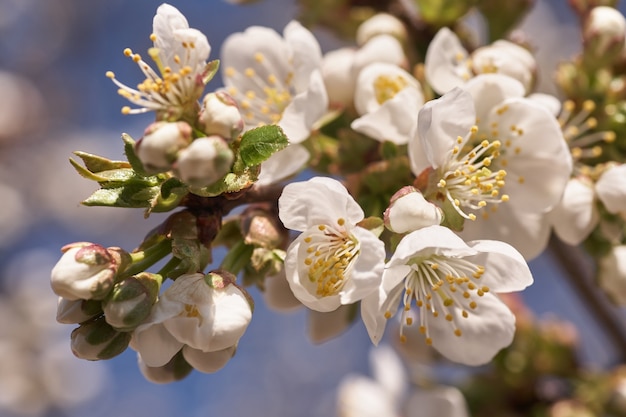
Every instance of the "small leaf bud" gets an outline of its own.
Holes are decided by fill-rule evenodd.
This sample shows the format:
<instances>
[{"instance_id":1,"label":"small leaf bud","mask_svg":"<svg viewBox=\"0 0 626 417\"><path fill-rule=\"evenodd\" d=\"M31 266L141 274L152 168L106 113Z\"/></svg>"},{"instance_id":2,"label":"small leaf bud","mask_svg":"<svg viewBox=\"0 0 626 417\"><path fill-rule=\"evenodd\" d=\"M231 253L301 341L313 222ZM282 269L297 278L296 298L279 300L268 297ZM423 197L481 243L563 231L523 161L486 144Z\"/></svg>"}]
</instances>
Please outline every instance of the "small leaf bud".
<instances>
[{"instance_id":1,"label":"small leaf bud","mask_svg":"<svg viewBox=\"0 0 626 417\"><path fill-rule=\"evenodd\" d=\"M117 283L106 299L102 303L106 321L115 329L119 331L131 331L144 321L144 320L150 313L151 309L157 298L160 286L160 281L155 274L147 272L143 272Z\"/></svg>"},{"instance_id":2,"label":"small leaf bud","mask_svg":"<svg viewBox=\"0 0 626 417\"><path fill-rule=\"evenodd\" d=\"M135 150L138 157L141 161L146 171L150 173L164 172L170 170L180 151L188 146L192 140L192 129L190 125L184 122L155 122L146 129L143 137L135 144Z\"/></svg>"},{"instance_id":3,"label":"small leaf bud","mask_svg":"<svg viewBox=\"0 0 626 417\"><path fill-rule=\"evenodd\" d=\"M199 114L199 120L203 127L203 131L208 135L217 135L229 140L235 139L243 130L244 126L244 122L236 102L230 95L222 91L210 93L205 96L203 100L203 105Z\"/></svg>"},{"instance_id":4,"label":"small leaf bud","mask_svg":"<svg viewBox=\"0 0 626 417\"><path fill-rule=\"evenodd\" d=\"M112 287L117 273L123 270L130 261L130 255L121 249L113 247L107 248L97 244L82 242L67 245L62 248L63 255L51 272L51 287L56 294L68 300L87 299L103 299L108 293Z\"/></svg>"},{"instance_id":5,"label":"small leaf bud","mask_svg":"<svg viewBox=\"0 0 626 417\"><path fill-rule=\"evenodd\" d=\"M181 151L175 164L174 169L176 176L188 184L194 187L205 187L213 184L230 171L234 158L234 154L224 139L219 136L213 135L213 136L200 138L196 139L185 149Z\"/></svg>"},{"instance_id":6,"label":"small leaf bud","mask_svg":"<svg viewBox=\"0 0 626 417\"><path fill-rule=\"evenodd\" d=\"M112 328L102 317L93 321L85 323L72 331L71 336L71 349L74 355L79 358L93 361L98 360L110 359L120 354L127 348L131 338L131 333L125 332L119 332Z\"/></svg>"}]
</instances>

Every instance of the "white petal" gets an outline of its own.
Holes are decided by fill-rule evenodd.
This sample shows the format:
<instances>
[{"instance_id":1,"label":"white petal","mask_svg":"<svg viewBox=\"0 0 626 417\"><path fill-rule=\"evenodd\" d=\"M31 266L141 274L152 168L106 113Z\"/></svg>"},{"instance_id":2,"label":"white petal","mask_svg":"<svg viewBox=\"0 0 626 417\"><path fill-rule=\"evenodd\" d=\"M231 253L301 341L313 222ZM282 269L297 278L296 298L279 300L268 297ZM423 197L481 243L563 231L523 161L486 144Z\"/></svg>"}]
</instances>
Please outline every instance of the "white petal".
<instances>
[{"instance_id":1,"label":"white petal","mask_svg":"<svg viewBox=\"0 0 626 417\"><path fill-rule=\"evenodd\" d=\"M349 375L343 379L338 389L337 410L337 415L345 417L394 417L398 416L391 398L379 384L368 378L355 375Z\"/></svg>"},{"instance_id":2,"label":"white petal","mask_svg":"<svg viewBox=\"0 0 626 417\"><path fill-rule=\"evenodd\" d=\"M172 68L177 68L174 59L175 54L180 56L183 49L181 44L174 38L174 31L180 29L188 29L189 27L187 20L178 9L168 4L161 4L158 8L153 20L153 32L156 37L154 45L158 49L163 61L164 66L169 66Z\"/></svg>"},{"instance_id":3,"label":"white petal","mask_svg":"<svg viewBox=\"0 0 626 417\"><path fill-rule=\"evenodd\" d=\"M382 305L386 302L391 305L393 300L395 303L389 311L396 311L399 303L399 296L404 287L397 286L398 290L388 296L381 288L364 298L361 302L361 318L365 326L370 339L374 345L378 345L382 338L388 320L384 317L384 313L381 309ZM408 271L401 276L400 280L407 276Z\"/></svg>"},{"instance_id":4,"label":"white petal","mask_svg":"<svg viewBox=\"0 0 626 417\"><path fill-rule=\"evenodd\" d=\"M614 213L619 213L626 212L626 164L621 164L610 168L604 172L596 184L596 193L609 212Z\"/></svg>"},{"instance_id":5,"label":"white petal","mask_svg":"<svg viewBox=\"0 0 626 417\"><path fill-rule=\"evenodd\" d=\"M503 241L510 244L522 254L527 261L536 257L546 248L550 234L549 222L546 214L540 213L531 213L515 210L515 207L508 203L503 203L498 206L495 212L489 209L485 212L488 216L487 220L479 213L476 221L466 221L460 236L467 240L487 239Z\"/></svg>"},{"instance_id":6,"label":"white petal","mask_svg":"<svg viewBox=\"0 0 626 417\"><path fill-rule=\"evenodd\" d=\"M320 46L318 42L311 32L296 21L291 21L285 27L283 33L286 42L289 46L292 52L293 60L294 76L293 83L297 92L302 92L309 88L310 83L309 78L313 71L321 67L322 57Z\"/></svg>"},{"instance_id":7,"label":"white petal","mask_svg":"<svg viewBox=\"0 0 626 417\"><path fill-rule=\"evenodd\" d=\"M466 65L466 61L468 54L461 44L456 34L446 27L442 27L437 33L429 45L425 59L425 75L428 82L437 93L442 94L462 85L472 76Z\"/></svg>"},{"instance_id":8,"label":"white petal","mask_svg":"<svg viewBox=\"0 0 626 417\"><path fill-rule=\"evenodd\" d=\"M475 122L474 106L472 97L466 92L457 88L444 95L439 99L428 101L419 112L418 119L417 137L409 141L408 151L413 173L417 176L425 169L431 166L437 168L441 166L448 160L453 148L457 143L458 136L466 138Z\"/></svg>"},{"instance_id":9,"label":"white petal","mask_svg":"<svg viewBox=\"0 0 626 417\"><path fill-rule=\"evenodd\" d=\"M398 145L402 145L407 143L417 124L417 114L424 101L421 91L415 88L407 87L390 99L386 101L376 110L361 117L354 120L351 124L351 128L381 142L390 141Z\"/></svg>"},{"instance_id":10,"label":"white petal","mask_svg":"<svg viewBox=\"0 0 626 417\"><path fill-rule=\"evenodd\" d=\"M334 179L323 177L315 177L307 181L287 184L279 200L279 216L284 225L289 229L303 231L312 226L316 226L320 224L335 224L339 218L344 218L347 224L355 224L364 218L364 212L341 183Z\"/></svg>"},{"instance_id":11,"label":"white petal","mask_svg":"<svg viewBox=\"0 0 626 417\"><path fill-rule=\"evenodd\" d=\"M401 359L393 348L387 345L382 345L375 348L371 349L369 355L369 363L372 374L379 383L389 394L395 404L399 404L405 392L408 385L408 377L407 372Z\"/></svg>"},{"instance_id":12,"label":"white petal","mask_svg":"<svg viewBox=\"0 0 626 417\"><path fill-rule=\"evenodd\" d=\"M361 116L375 111L382 105L379 101L378 92L376 86L377 80L382 79L397 79L406 84L406 88L411 87L418 90L419 95L421 96L420 103L420 108L423 103L423 96L421 92L421 87L416 79L408 72L396 65L384 62L375 62L368 65L359 73L356 84L354 102L356 110Z\"/></svg>"},{"instance_id":13,"label":"white petal","mask_svg":"<svg viewBox=\"0 0 626 417\"><path fill-rule=\"evenodd\" d=\"M600 259L598 279L600 286L615 303L620 306L626 306L626 245L614 246L608 255Z\"/></svg>"},{"instance_id":14,"label":"white petal","mask_svg":"<svg viewBox=\"0 0 626 417\"><path fill-rule=\"evenodd\" d=\"M330 106L349 106L353 101L355 86L355 78L351 76L350 69L353 63L355 52L353 48L346 47L328 52L324 55L321 69L329 99Z\"/></svg>"},{"instance_id":15,"label":"white petal","mask_svg":"<svg viewBox=\"0 0 626 417\"><path fill-rule=\"evenodd\" d=\"M498 74L502 74L513 78L522 83L526 92L530 91L534 80L534 76L536 68L536 63L531 53L526 49L514 43L504 40L499 40L490 45L479 48L472 53L472 62L474 70L477 74L492 72L495 70Z\"/></svg>"},{"instance_id":16,"label":"white petal","mask_svg":"<svg viewBox=\"0 0 626 417\"><path fill-rule=\"evenodd\" d=\"M350 304L360 300L366 296L376 291L380 285L384 268L385 252L384 243L369 231L360 227L357 227L351 231L355 238L359 241L360 247L360 252L357 256L352 270L341 293L341 304Z\"/></svg>"},{"instance_id":17,"label":"white petal","mask_svg":"<svg viewBox=\"0 0 626 417\"><path fill-rule=\"evenodd\" d=\"M350 319L355 306L341 306L334 310L327 312L321 312L313 310L309 311L308 316L308 336L312 343L323 343L338 336L348 329L352 322Z\"/></svg>"},{"instance_id":18,"label":"white petal","mask_svg":"<svg viewBox=\"0 0 626 417\"><path fill-rule=\"evenodd\" d=\"M480 279L480 284L485 285L492 291L499 293L521 291L533 283L533 278L530 270L522 255L513 247L501 241L487 240L468 242L469 246L480 252L478 255L466 258L474 263L485 267L485 272Z\"/></svg>"},{"instance_id":19,"label":"white petal","mask_svg":"<svg viewBox=\"0 0 626 417\"><path fill-rule=\"evenodd\" d=\"M558 98L554 96L549 94L539 93L534 93L527 96L528 99L536 103L541 105L547 109L553 116L557 117L560 112L562 107L561 102Z\"/></svg>"},{"instance_id":20,"label":"white petal","mask_svg":"<svg viewBox=\"0 0 626 417\"><path fill-rule=\"evenodd\" d=\"M451 386L436 386L431 388L421 389L414 392L408 400L406 405L407 417L469 417L469 413L465 398L459 389Z\"/></svg>"},{"instance_id":21,"label":"white petal","mask_svg":"<svg viewBox=\"0 0 626 417\"><path fill-rule=\"evenodd\" d=\"M232 357L236 349L234 345L221 350L208 352L204 352L201 350L191 348L188 346L183 347L183 355L186 361L197 370L204 373L213 373L218 371L224 367Z\"/></svg>"},{"instance_id":22,"label":"white petal","mask_svg":"<svg viewBox=\"0 0 626 417\"><path fill-rule=\"evenodd\" d=\"M151 324L146 326L140 326L134 331L132 344L133 348L139 352L146 365L152 367L158 367L163 366L168 363L173 356L183 347L183 343L174 338L166 328L161 324Z\"/></svg>"},{"instance_id":23,"label":"white petal","mask_svg":"<svg viewBox=\"0 0 626 417\"><path fill-rule=\"evenodd\" d=\"M272 184L287 178L295 174L301 170L308 160L310 155L306 148L299 144L291 144L286 148L273 154L265 161L261 164L261 172L256 183L257 186Z\"/></svg>"},{"instance_id":24,"label":"white petal","mask_svg":"<svg viewBox=\"0 0 626 417\"><path fill-rule=\"evenodd\" d=\"M560 239L566 243L572 245L578 245L589 235L599 222L599 213L595 203L595 195L591 184L586 181L574 178L569 181L562 198L561 202L550 212L549 217L555 232Z\"/></svg>"},{"instance_id":25,"label":"white petal","mask_svg":"<svg viewBox=\"0 0 626 417\"><path fill-rule=\"evenodd\" d=\"M515 330L515 317L505 304L494 295L488 293L477 300L478 307L471 311L467 318L462 317L460 309L453 310L453 322L446 321L444 317L440 316L436 318L427 315L426 319L429 332L433 342L433 347L450 360L467 365L476 366L488 363L503 348L511 344ZM451 323L456 324L463 334L459 337L455 335Z\"/></svg>"},{"instance_id":26,"label":"white petal","mask_svg":"<svg viewBox=\"0 0 626 417\"><path fill-rule=\"evenodd\" d=\"M303 304L312 310L323 312L333 311L338 308L341 304L339 295L326 296L321 298L316 295L317 286L308 279L307 272L304 267L303 259L300 254L301 250L300 246L305 236L303 233L290 245L287 251L284 267L285 267L286 278L295 297Z\"/></svg>"},{"instance_id":27,"label":"white petal","mask_svg":"<svg viewBox=\"0 0 626 417\"><path fill-rule=\"evenodd\" d=\"M505 75L499 74L482 74L475 77L464 85L463 89L469 92L472 96L474 101L476 118L478 118L480 130L486 131L490 130L487 120L487 116L492 109L501 104L505 99L523 97L525 93L524 86L518 81Z\"/></svg>"},{"instance_id":28,"label":"white petal","mask_svg":"<svg viewBox=\"0 0 626 417\"><path fill-rule=\"evenodd\" d=\"M446 256L463 257L473 255L477 253L474 249L470 248L463 240L448 228L437 225L433 225L412 232L402 238L390 260L388 266L404 265L408 259L416 256L427 257L434 254Z\"/></svg>"},{"instance_id":29,"label":"white petal","mask_svg":"<svg viewBox=\"0 0 626 417\"><path fill-rule=\"evenodd\" d=\"M494 108L486 119L488 123L497 122L500 132L511 132L513 125L524 132L520 135L510 134L506 137L501 137L503 144L500 157L507 160L506 170L507 174L504 192L510 195L512 204L519 210L536 212L549 210L559 202L570 176L572 165L571 155L556 119L543 107L523 98L505 100L501 106L506 106L507 110L498 114L498 108ZM510 146L505 146L506 138L511 140Z\"/></svg>"},{"instance_id":30,"label":"white petal","mask_svg":"<svg viewBox=\"0 0 626 417\"><path fill-rule=\"evenodd\" d=\"M401 67L406 67L406 63L407 59L401 43L394 37L390 35L378 35L370 40L358 50L355 54L351 72L353 77L357 78L362 70L371 63L386 63L395 65Z\"/></svg>"},{"instance_id":31,"label":"white petal","mask_svg":"<svg viewBox=\"0 0 626 417\"><path fill-rule=\"evenodd\" d=\"M328 97L322 76L320 70L315 69L310 75L308 82L308 87L302 92L296 95L286 107L278 124L282 128L290 143L299 143L308 138L316 122L325 114L328 109Z\"/></svg>"}]
</instances>

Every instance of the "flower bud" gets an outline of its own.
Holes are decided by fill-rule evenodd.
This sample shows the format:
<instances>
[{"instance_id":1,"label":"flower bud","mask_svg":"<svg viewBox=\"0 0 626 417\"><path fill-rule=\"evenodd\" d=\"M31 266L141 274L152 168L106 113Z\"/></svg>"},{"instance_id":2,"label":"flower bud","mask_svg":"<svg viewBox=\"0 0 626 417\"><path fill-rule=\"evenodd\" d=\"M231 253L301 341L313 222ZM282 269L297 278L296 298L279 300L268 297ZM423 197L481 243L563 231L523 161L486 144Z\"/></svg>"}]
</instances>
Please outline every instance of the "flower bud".
<instances>
[{"instance_id":1,"label":"flower bud","mask_svg":"<svg viewBox=\"0 0 626 417\"><path fill-rule=\"evenodd\" d=\"M356 52L354 56L351 72L352 77L356 78L363 68L373 63L386 63L395 65L404 68L407 66L407 58L401 43L397 39L390 35L379 35L371 39Z\"/></svg>"},{"instance_id":2,"label":"flower bud","mask_svg":"<svg viewBox=\"0 0 626 417\"><path fill-rule=\"evenodd\" d=\"M620 56L624 48L626 36L626 20L621 12L611 7L603 6L599 6L592 9L589 14L585 19L583 25L583 53L585 58L585 62L595 67L611 64L614 60Z\"/></svg>"},{"instance_id":3,"label":"flower bud","mask_svg":"<svg viewBox=\"0 0 626 417\"><path fill-rule=\"evenodd\" d=\"M135 144L135 151L147 172L152 173L164 172L170 170L173 164L176 160L179 152L190 144L192 140L192 129L190 125L184 122L155 122L146 129L143 137Z\"/></svg>"},{"instance_id":4,"label":"flower bud","mask_svg":"<svg viewBox=\"0 0 626 417\"><path fill-rule=\"evenodd\" d=\"M626 245L614 246L609 254L599 260L599 267L598 282L600 286L614 303L619 306L626 306Z\"/></svg>"},{"instance_id":5,"label":"flower bud","mask_svg":"<svg viewBox=\"0 0 626 417\"><path fill-rule=\"evenodd\" d=\"M406 233L420 229L432 225L438 225L441 223L443 216L441 209L424 198L421 192L411 186L405 186L393 195L390 201L390 205L384 213L384 221L387 228L396 233Z\"/></svg>"},{"instance_id":6,"label":"flower bud","mask_svg":"<svg viewBox=\"0 0 626 417\"><path fill-rule=\"evenodd\" d=\"M234 155L225 140L220 137L221 136L214 136L199 138L195 140L185 149L181 151L176 162L174 167L176 175L183 181L194 187L203 187L211 185L217 181L230 171L234 159Z\"/></svg>"},{"instance_id":7,"label":"flower bud","mask_svg":"<svg viewBox=\"0 0 626 417\"><path fill-rule=\"evenodd\" d=\"M387 13L378 13L365 21L357 28L356 37L356 41L358 45L363 45L376 36L383 34L393 36L403 43L407 38L407 32L405 26L399 19L392 15Z\"/></svg>"},{"instance_id":8,"label":"flower bud","mask_svg":"<svg viewBox=\"0 0 626 417\"><path fill-rule=\"evenodd\" d=\"M119 332L114 329L102 318L81 325L72 331L71 336L71 349L74 355L79 358L89 360L99 360L110 359L120 354L127 348L131 338L131 333L125 332Z\"/></svg>"},{"instance_id":9,"label":"flower bud","mask_svg":"<svg viewBox=\"0 0 626 417\"><path fill-rule=\"evenodd\" d=\"M257 205L248 207L241 215L241 231L244 238L244 243L265 248L278 248L286 240L288 233L280 221L276 213L271 212Z\"/></svg>"},{"instance_id":10,"label":"flower bud","mask_svg":"<svg viewBox=\"0 0 626 417\"><path fill-rule=\"evenodd\" d=\"M51 271L51 287L56 294L68 300L87 299L102 299L108 294L114 283L114 279L119 271L123 270L130 261L130 255L121 249L113 247L105 248L97 244L82 242L67 245L62 248L64 254Z\"/></svg>"},{"instance_id":11,"label":"flower bud","mask_svg":"<svg viewBox=\"0 0 626 417\"><path fill-rule=\"evenodd\" d=\"M59 297L57 308L56 320L60 323L67 324L76 324L84 322L102 313L102 308L100 300L84 300L80 299L76 300L68 300L62 297Z\"/></svg>"},{"instance_id":12,"label":"flower bud","mask_svg":"<svg viewBox=\"0 0 626 417\"><path fill-rule=\"evenodd\" d=\"M157 298L160 286L160 279L157 279L154 274L147 272L143 272L125 279L115 285L109 295L102 303L106 321L115 329L119 331L131 331L144 321L144 320L150 313L151 309Z\"/></svg>"},{"instance_id":13,"label":"flower bud","mask_svg":"<svg viewBox=\"0 0 626 417\"><path fill-rule=\"evenodd\" d=\"M322 61L322 74L328 95L330 105L336 107L348 107L352 103L355 87L355 79L351 73L351 71L356 51L352 48L346 47L331 51L325 54Z\"/></svg>"},{"instance_id":14,"label":"flower bud","mask_svg":"<svg viewBox=\"0 0 626 417\"><path fill-rule=\"evenodd\" d=\"M583 17L587 15L592 8L599 6L605 6L616 7L619 0L568 0L569 4L575 11L579 16Z\"/></svg>"},{"instance_id":15,"label":"flower bud","mask_svg":"<svg viewBox=\"0 0 626 417\"><path fill-rule=\"evenodd\" d=\"M210 93L205 96L203 100L203 105L199 114L199 120L203 127L204 132L208 135L217 135L229 140L235 139L243 130L244 126L244 122L236 102L230 95L222 91Z\"/></svg>"},{"instance_id":16,"label":"flower bud","mask_svg":"<svg viewBox=\"0 0 626 417\"><path fill-rule=\"evenodd\" d=\"M166 365L158 367L151 367L146 365L139 353L138 356L138 366L145 378L151 382L159 384L164 384L181 380L187 376L194 368L187 362L182 354L180 350Z\"/></svg>"}]
</instances>

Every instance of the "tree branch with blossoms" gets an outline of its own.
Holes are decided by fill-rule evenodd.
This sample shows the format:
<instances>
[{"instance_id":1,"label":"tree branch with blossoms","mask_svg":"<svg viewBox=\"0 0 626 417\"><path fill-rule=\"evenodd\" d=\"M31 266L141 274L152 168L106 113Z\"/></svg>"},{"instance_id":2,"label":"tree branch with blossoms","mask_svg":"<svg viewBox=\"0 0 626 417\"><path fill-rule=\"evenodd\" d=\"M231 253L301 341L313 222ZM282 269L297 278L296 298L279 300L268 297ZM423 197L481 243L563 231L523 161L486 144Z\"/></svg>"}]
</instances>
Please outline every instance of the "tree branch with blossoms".
<instances>
[{"instance_id":1,"label":"tree branch with blossoms","mask_svg":"<svg viewBox=\"0 0 626 417\"><path fill-rule=\"evenodd\" d=\"M210 61L210 41L174 7L165 3L156 10L147 61L129 48L123 51L146 78L135 87L121 82L111 70L105 74L131 104L122 108L124 114L154 113L155 119L138 139L122 134L126 161L115 161L78 150L70 161L78 173L101 187L83 201L83 205L143 209L146 217L168 214L132 251L85 242L68 244L50 277L53 290L59 296L58 321L77 325L70 344L76 357L91 360L109 359L130 348L137 352L141 372L152 382L165 383L183 378L194 369L208 374L220 370L232 357L253 315L254 303L246 288L257 286L270 306L310 309L314 343L339 336L348 326L362 321L373 345L392 339L418 350L431 348L451 362L472 366L494 364L514 342L518 312L507 293L521 292L534 281L527 263L545 251L552 233L568 245L582 245L597 265L597 285L618 305L624 305L626 274L623 252L626 208L623 71L626 60L626 20L615 8L581 0L571 1L581 20L582 53L559 66L555 76L561 97L537 92L537 65L533 48L510 34L533 2L516 0L500 7L492 1L382 2L363 7L363 17L336 21L357 7L347 0L330 5L302 0L303 16L317 16L315 22L345 33L351 26L354 45L323 53L314 34L294 19L281 33L257 25L229 36L221 46L220 59ZM463 26L462 17L473 9L483 15L491 43L477 46ZM224 86L206 93L207 84L220 74ZM213 259L218 246L227 249L222 259ZM413 346L414 333L423 342Z\"/></svg>"}]
</instances>

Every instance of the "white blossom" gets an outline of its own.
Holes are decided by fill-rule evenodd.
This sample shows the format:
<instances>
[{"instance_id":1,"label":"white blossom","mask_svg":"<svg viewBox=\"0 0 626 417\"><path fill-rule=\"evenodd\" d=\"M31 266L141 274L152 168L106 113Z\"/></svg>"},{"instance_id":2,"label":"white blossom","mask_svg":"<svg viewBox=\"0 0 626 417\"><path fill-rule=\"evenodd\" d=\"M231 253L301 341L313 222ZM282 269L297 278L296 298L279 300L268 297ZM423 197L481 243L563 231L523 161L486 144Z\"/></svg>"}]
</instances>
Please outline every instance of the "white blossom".
<instances>
[{"instance_id":1,"label":"white blossom","mask_svg":"<svg viewBox=\"0 0 626 417\"><path fill-rule=\"evenodd\" d=\"M498 351L512 343L515 327L515 316L494 293L520 291L532 283L532 275L522 256L511 246L502 242L485 240L465 242L449 229L441 226L431 226L410 233L403 238L386 266L380 291L362 301L362 317L373 344L379 344L388 320L395 314L400 302L402 325L400 332L402 339L404 326L414 325L412 317L406 314L415 305L419 311L419 330L426 337L426 341L450 360L469 365L479 365L489 362Z\"/></svg>"},{"instance_id":2,"label":"white blossom","mask_svg":"<svg viewBox=\"0 0 626 417\"><path fill-rule=\"evenodd\" d=\"M354 303L375 290L380 282L385 255L384 244L369 231L356 225L364 218L364 213L342 184L331 178L315 177L307 181L288 184L279 199L279 217L287 229L303 232L290 245L286 253L285 266L287 280L295 296L306 306L313 310L324 312L335 310L341 305Z\"/></svg>"}]
</instances>

